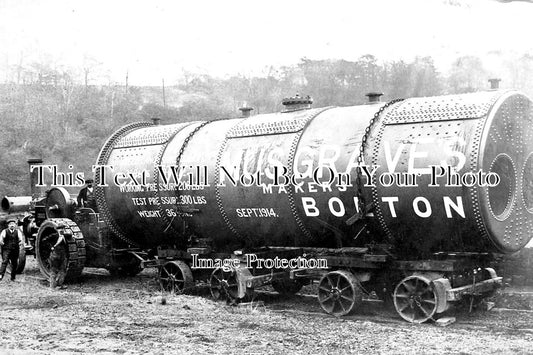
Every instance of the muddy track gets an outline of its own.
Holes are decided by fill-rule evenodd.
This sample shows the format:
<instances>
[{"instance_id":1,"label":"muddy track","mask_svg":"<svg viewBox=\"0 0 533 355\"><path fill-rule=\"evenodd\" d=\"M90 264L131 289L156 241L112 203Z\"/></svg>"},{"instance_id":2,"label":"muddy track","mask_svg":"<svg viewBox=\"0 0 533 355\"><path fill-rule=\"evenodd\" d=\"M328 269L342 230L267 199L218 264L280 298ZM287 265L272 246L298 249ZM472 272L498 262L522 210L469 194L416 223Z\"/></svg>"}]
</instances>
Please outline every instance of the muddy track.
<instances>
[{"instance_id":1,"label":"muddy track","mask_svg":"<svg viewBox=\"0 0 533 355\"><path fill-rule=\"evenodd\" d=\"M153 270L146 270L137 276L128 278L113 277L102 269L85 269L80 282L69 284L67 290L51 291L40 274L34 260L28 258L28 267L15 283L0 281L0 311L2 315L0 353L16 350L22 353L110 353L114 354L219 353L251 352L256 353L360 353L495 353L530 353L533 342L533 312L505 311L478 312L457 315L457 322L445 328L438 327L432 324L414 325L406 323L393 311L385 309L382 302L365 302L355 314L348 317L336 318L323 313L315 298L308 295L297 295L291 298L282 297L271 290L258 291L253 303L236 307L212 301L206 287L195 287L193 294L175 296L161 292Z\"/></svg>"}]
</instances>

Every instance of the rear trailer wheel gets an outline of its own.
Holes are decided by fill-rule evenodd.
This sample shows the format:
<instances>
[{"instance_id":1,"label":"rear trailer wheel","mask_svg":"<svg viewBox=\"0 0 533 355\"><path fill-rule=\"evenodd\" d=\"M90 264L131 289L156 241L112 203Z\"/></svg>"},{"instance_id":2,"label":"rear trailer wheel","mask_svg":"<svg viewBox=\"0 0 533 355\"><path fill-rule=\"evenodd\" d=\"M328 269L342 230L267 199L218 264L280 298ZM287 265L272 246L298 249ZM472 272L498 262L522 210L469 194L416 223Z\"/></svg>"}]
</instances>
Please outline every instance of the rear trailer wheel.
<instances>
[{"instance_id":1,"label":"rear trailer wheel","mask_svg":"<svg viewBox=\"0 0 533 355\"><path fill-rule=\"evenodd\" d=\"M191 289L194 285L194 280L192 271L188 265L182 261L179 260L175 261L169 261L162 266L159 271L159 281L162 289L168 292L181 294Z\"/></svg>"},{"instance_id":2,"label":"rear trailer wheel","mask_svg":"<svg viewBox=\"0 0 533 355\"><path fill-rule=\"evenodd\" d=\"M238 270L233 268L227 271L222 268L217 268L212 273L209 281L209 285L212 297L216 300L226 300L227 302L232 304L244 301L245 302L252 300L254 292L252 288L244 288L242 293L239 290L239 284L242 285L244 278L251 276L251 274L249 270L245 268L241 268Z\"/></svg>"},{"instance_id":3,"label":"rear trailer wheel","mask_svg":"<svg viewBox=\"0 0 533 355\"><path fill-rule=\"evenodd\" d=\"M335 316L342 316L347 315L354 311L362 302L362 298L363 294L358 280L351 272L343 270L330 272L323 276L319 283L318 294L318 300L322 309L326 312Z\"/></svg>"},{"instance_id":4,"label":"rear trailer wheel","mask_svg":"<svg viewBox=\"0 0 533 355\"><path fill-rule=\"evenodd\" d=\"M41 272L44 277L48 279L51 272L49 257L51 253L51 249L57 241L59 234L63 235L67 243L67 267L65 280L69 281L80 277L86 260L85 244L82 232L75 222L66 218L51 218L42 223L37 234L36 245L36 257Z\"/></svg>"},{"instance_id":5,"label":"rear trailer wheel","mask_svg":"<svg viewBox=\"0 0 533 355\"><path fill-rule=\"evenodd\" d=\"M394 305L396 310L401 317L407 321L413 323L421 323L432 320L437 311L438 303L437 294L429 277L422 275L414 275L404 278L396 287L393 295Z\"/></svg>"}]
</instances>

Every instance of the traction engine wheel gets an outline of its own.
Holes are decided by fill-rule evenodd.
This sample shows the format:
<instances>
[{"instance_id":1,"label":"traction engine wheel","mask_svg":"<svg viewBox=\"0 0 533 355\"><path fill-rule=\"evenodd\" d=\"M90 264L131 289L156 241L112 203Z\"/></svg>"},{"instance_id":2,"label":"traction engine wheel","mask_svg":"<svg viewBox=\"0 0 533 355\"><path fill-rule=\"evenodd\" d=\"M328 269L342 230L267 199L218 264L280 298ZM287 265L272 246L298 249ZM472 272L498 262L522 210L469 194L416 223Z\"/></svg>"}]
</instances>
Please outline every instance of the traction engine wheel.
<instances>
[{"instance_id":1,"label":"traction engine wheel","mask_svg":"<svg viewBox=\"0 0 533 355\"><path fill-rule=\"evenodd\" d=\"M26 252L25 247L24 245L20 247L17 267L16 274L22 274L25 268L26 260ZM10 273L12 272L12 268L11 263L9 263L6 270ZM20 230L19 233L23 233Z\"/></svg>"},{"instance_id":2,"label":"traction engine wheel","mask_svg":"<svg viewBox=\"0 0 533 355\"><path fill-rule=\"evenodd\" d=\"M414 275L405 278L396 286L393 297L395 309L401 317L409 322L416 323L422 323L433 318L437 310L438 303L437 294L431 282L432 279L423 275Z\"/></svg>"},{"instance_id":3,"label":"traction engine wheel","mask_svg":"<svg viewBox=\"0 0 533 355\"><path fill-rule=\"evenodd\" d=\"M319 282L318 295L318 300L321 306L324 311L335 316L342 316L350 314L353 311L362 303L362 291L358 280L351 272L343 270L339 270L330 272L323 276Z\"/></svg>"},{"instance_id":4,"label":"traction engine wheel","mask_svg":"<svg viewBox=\"0 0 533 355\"><path fill-rule=\"evenodd\" d=\"M252 299L253 295L253 289L247 288L244 297L239 297L239 274L234 268L228 271L224 271L223 268L217 268L212 273L209 281L209 285L212 297L216 300L220 300L224 299L230 303L235 303L239 301L248 301ZM241 271L241 276L246 276L251 275L248 269L243 268Z\"/></svg>"},{"instance_id":5,"label":"traction engine wheel","mask_svg":"<svg viewBox=\"0 0 533 355\"><path fill-rule=\"evenodd\" d=\"M180 294L185 292L194 286L194 280L192 272L189 266L184 262L179 260L166 262L160 269L159 272L159 281L162 289L169 292L174 293Z\"/></svg>"},{"instance_id":6,"label":"traction engine wheel","mask_svg":"<svg viewBox=\"0 0 533 355\"><path fill-rule=\"evenodd\" d=\"M68 246L67 261L67 267L65 280L70 280L78 278L81 274L86 260L86 255L85 244L82 233L80 229L75 222L67 218L50 218L40 226L36 241L36 257L42 275L48 279L51 272L49 258L52 246L57 242L57 234L63 234Z\"/></svg>"}]
</instances>

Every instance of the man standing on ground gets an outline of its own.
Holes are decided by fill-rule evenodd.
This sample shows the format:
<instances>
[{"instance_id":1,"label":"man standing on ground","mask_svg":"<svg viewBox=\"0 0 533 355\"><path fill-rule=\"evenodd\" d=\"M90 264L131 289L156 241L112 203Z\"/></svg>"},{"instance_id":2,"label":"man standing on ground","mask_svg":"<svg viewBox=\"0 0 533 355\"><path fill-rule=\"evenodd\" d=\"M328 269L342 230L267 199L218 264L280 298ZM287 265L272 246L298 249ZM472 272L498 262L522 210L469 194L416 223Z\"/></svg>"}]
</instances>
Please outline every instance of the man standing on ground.
<instances>
[{"instance_id":1,"label":"man standing on ground","mask_svg":"<svg viewBox=\"0 0 533 355\"><path fill-rule=\"evenodd\" d=\"M96 201L94 193L93 183L93 179L88 179L84 182L86 182L86 186L81 189L78 195L77 200L78 207L92 208L96 213L97 208L96 205Z\"/></svg>"},{"instance_id":2,"label":"man standing on ground","mask_svg":"<svg viewBox=\"0 0 533 355\"><path fill-rule=\"evenodd\" d=\"M17 221L14 219L8 219L8 228L4 229L0 234L0 246L2 249L2 263L0 269L0 280L2 280L6 270L8 262L12 263L11 264L11 281L15 281L16 272L18 265L18 261L20 249L24 246L24 242L22 234L17 228Z\"/></svg>"}]
</instances>

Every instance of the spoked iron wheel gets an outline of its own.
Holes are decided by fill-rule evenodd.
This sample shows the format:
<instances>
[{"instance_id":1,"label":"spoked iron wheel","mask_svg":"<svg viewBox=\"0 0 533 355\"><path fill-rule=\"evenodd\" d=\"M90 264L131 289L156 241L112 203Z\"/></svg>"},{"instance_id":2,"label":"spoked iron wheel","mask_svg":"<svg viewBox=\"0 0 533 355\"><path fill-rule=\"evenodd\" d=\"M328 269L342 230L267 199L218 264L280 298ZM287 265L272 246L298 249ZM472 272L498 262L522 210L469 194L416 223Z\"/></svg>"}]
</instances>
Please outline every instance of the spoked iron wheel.
<instances>
[{"instance_id":1,"label":"spoked iron wheel","mask_svg":"<svg viewBox=\"0 0 533 355\"><path fill-rule=\"evenodd\" d=\"M210 289L212 297L216 300L225 299L237 299L238 293L238 284L235 270L225 271L221 268L217 268L212 272L210 279Z\"/></svg>"},{"instance_id":2,"label":"spoked iron wheel","mask_svg":"<svg viewBox=\"0 0 533 355\"><path fill-rule=\"evenodd\" d=\"M362 291L359 285L359 282L351 272L342 270L330 272L324 276L322 278L319 283L318 296L318 300L323 310L330 314L337 316L342 316L350 314L353 311L362 303Z\"/></svg>"},{"instance_id":3,"label":"spoked iron wheel","mask_svg":"<svg viewBox=\"0 0 533 355\"><path fill-rule=\"evenodd\" d=\"M422 275L414 275L404 279L396 286L393 297L396 310L401 317L409 322L416 323L422 323L433 318L437 310L437 295L431 283L431 279Z\"/></svg>"},{"instance_id":4,"label":"spoked iron wheel","mask_svg":"<svg viewBox=\"0 0 533 355\"><path fill-rule=\"evenodd\" d=\"M247 289L244 297L240 298L239 297L238 274L236 270L232 269L228 271L225 271L221 268L217 268L211 273L209 284L212 297L216 300L222 300L224 299L229 302L234 302L251 299L253 294L253 289ZM243 270L240 272L247 276L250 274L248 270Z\"/></svg>"},{"instance_id":5,"label":"spoked iron wheel","mask_svg":"<svg viewBox=\"0 0 533 355\"><path fill-rule=\"evenodd\" d=\"M159 281L162 289L168 292L181 294L181 293L185 292L194 286L194 280L192 272L189 266L185 262L177 260L179 261L170 261L164 264L161 268L159 274Z\"/></svg>"}]
</instances>

